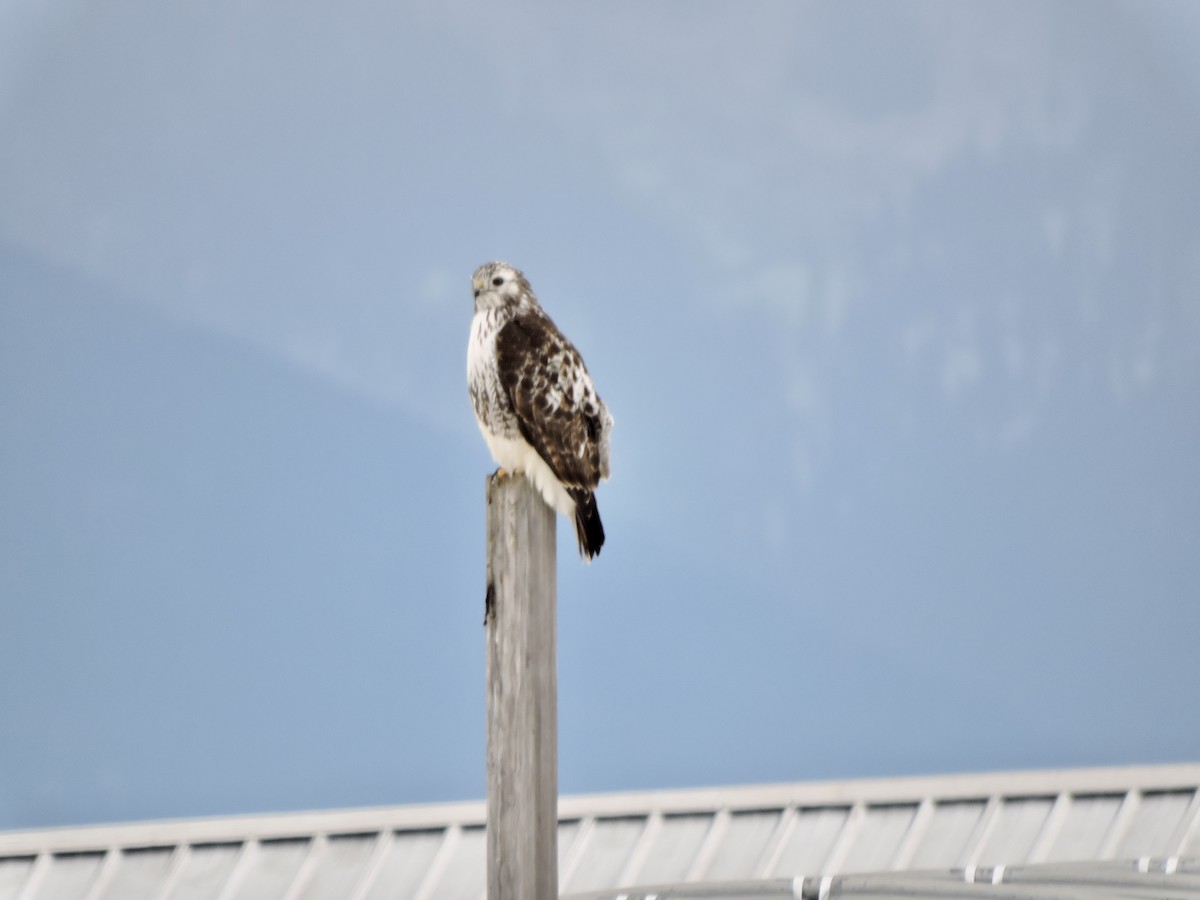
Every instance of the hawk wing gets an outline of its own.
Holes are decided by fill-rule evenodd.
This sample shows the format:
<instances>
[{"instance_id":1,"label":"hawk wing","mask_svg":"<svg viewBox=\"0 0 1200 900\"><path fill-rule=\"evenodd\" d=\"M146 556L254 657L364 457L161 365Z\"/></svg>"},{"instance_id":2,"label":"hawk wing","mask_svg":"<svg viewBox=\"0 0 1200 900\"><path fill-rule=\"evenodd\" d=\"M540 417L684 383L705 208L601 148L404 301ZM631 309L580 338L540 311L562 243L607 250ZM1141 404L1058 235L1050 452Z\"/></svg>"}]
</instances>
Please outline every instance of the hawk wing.
<instances>
[{"instance_id":1,"label":"hawk wing","mask_svg":"<svg viewBox=\"0 0 1200 900\"><path fill-rule=\"evenodd\" d=\"M497 366L501 383L511 402L522 436L539 454L562 484L569 488L594 489L608 473L607 445L604 439L607 413L594 388L580 354L544 314L523 313L506 324L496 337Z\"/></svg>"}]
</instances>

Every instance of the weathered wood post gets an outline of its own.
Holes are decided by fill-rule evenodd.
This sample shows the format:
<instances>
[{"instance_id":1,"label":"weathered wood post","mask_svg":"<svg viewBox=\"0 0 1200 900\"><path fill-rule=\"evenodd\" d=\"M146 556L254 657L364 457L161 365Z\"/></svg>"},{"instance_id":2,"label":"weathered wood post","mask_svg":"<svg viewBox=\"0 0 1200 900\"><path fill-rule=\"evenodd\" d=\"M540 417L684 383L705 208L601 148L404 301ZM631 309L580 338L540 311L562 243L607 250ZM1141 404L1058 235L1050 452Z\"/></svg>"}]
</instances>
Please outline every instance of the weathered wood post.
<instances>
[{"instance_id":1,"label":"weathered wood post","mask_svg":"<svg viewBox=\"0 0 1200 900\"><path fill-rule=\"evenodd\" d=\"M485 618L487 645L487 900L546 900L557 897L557 703L556 674L556 516L524 476L514 475L487 480L487 596Z\"/></svg>"}]
</instances>

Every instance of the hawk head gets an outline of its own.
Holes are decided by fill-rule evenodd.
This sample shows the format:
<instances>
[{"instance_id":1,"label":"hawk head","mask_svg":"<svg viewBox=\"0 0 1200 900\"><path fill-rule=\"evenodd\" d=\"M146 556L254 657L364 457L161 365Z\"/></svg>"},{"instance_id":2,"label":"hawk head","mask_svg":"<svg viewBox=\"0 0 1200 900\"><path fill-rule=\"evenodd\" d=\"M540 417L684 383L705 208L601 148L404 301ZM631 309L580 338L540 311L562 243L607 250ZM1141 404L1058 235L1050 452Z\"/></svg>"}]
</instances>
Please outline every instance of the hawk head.
<instances>
[{"instance_id":1,"label":"hawk head","mask_svg":"<svg viewBox=\"0 0 1200 900\"><path fill-rule=\"evenodd\" d=\"M496 261L481 265L475 271L472 277L475 310L493 309L508 305L539 305L529 283L521 271L505 262Z\"/></svg>"}]
</instances>

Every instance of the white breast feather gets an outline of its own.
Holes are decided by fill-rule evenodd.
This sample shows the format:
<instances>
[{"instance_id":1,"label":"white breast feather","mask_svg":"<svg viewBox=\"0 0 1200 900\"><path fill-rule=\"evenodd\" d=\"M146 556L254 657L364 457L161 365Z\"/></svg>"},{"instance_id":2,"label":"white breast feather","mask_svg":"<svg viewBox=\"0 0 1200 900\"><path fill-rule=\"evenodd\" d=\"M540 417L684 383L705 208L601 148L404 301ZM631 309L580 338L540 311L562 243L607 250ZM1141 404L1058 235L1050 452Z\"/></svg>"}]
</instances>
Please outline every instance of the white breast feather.
<instances>
[{"instance_id":1,"label":"white breast feather","mask_svg":"<svg viewBox=\"0 0 1200 900\"><path fill-rule=\"evenodd\" d=\"M496 431L476 413L477 423L497 465L510 471L525 474L539 491L548 505L569 519L574 519L575 503L539 453L518 433L507 436ZM480 312L473 317L467 357L467 370L468 382L490 392L500 392L496 358L496 338L499 329L494 327L488 312ZM574 390L580 390L577 382Z\"/></svg>"}]
</instances>

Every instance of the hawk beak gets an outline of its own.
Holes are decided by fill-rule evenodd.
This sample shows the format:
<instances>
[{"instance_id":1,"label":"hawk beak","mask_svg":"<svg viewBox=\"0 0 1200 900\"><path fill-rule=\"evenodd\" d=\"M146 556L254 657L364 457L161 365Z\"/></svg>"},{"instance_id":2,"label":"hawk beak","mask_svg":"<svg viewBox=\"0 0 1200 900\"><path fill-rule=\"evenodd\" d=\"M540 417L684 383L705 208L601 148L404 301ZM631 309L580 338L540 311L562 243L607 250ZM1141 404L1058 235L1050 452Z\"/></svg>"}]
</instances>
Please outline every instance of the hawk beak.
<instances>
[{"instance_id":1,"label":"hawk beak","mask_svg":"<svg viewBox=\"0 0 1200 900\"><path fill-rule=\"evenodd\" d=\"M473 289L474 297L478 297L483 290L484 284L481 279L473 279Z\"/></svg>"}]
</instances>

